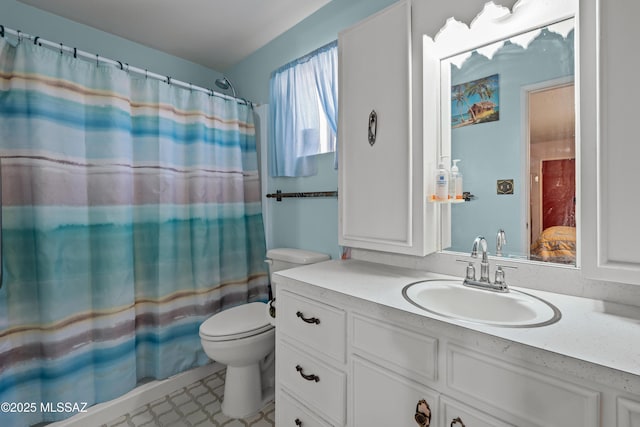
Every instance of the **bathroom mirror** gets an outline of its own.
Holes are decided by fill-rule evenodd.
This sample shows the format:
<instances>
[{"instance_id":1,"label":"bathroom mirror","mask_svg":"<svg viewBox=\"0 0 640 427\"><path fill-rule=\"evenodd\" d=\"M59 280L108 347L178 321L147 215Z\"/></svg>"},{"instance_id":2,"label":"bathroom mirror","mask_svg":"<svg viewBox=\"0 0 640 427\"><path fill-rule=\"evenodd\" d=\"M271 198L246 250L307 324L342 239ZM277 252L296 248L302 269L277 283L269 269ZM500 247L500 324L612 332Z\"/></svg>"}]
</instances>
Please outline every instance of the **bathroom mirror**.
<instances>
[{"instance_id":1,"label":"bathroom mirror","mask_svg":"<svg viewBox=\"0 0 640 427\"><path fill-rule=\"evenodd\" d=\"M535 0L521 0L511 10L489 3L469 26L450 19L433 41L425 36L425 130L427 126L427 102L434 103L439 119L434 123L440 143L439 155L449 167L456 158L462 176L463 191L471 194L465 203L440 203L441 250L468 253L475 237L481 235L487 239L490 254L516 260L530 260L576 266L576 194L577 180L576 145L575 34L575 1L557 1L551 6ZM437 78L438 85L427 85L427 78ZM437 99L427 93L431 88ZM424 137L435 137L432 132Z\"/></svg>"}]
</instances>

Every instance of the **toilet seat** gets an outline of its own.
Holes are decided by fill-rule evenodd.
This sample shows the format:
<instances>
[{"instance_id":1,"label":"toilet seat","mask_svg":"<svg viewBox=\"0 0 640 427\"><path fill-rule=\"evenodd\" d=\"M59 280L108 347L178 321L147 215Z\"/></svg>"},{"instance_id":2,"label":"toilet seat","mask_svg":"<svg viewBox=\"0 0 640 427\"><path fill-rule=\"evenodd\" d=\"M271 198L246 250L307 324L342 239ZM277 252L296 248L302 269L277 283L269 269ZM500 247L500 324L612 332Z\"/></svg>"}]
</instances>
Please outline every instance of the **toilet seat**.
<instances>
[{"instance_id":1,"label":"toilet seat","mask_svg":"<svg viewBox=\"0 0 640 427\"><path fill-rule=\"evenodd\" d=\"M273 328L274 326L270 324L267 314L267 304L260 302L254 302L227 309L212 316L200 325L199 334L201 338L210 341L224 341L235 340L260 334Z\"/></svg>"}]
</instances>

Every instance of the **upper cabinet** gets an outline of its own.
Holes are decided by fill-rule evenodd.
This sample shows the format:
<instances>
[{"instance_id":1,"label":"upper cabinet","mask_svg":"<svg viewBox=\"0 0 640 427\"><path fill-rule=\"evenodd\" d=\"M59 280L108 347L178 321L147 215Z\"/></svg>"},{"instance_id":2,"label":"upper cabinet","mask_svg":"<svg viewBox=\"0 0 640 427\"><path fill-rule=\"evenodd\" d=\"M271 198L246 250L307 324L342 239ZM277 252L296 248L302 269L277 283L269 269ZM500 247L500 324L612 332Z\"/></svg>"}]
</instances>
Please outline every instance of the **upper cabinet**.
<instances>
[{"instance_id":1,"label":"upper cabinet","mask_svg":"<svg viewBox=\"0 0 640 427\"><path fill-rule=\"evenodd\" d=\"M583 29L580 66L583 71L583 84L580 104L582 120L581 132L582 166L582 203L583 223L582 234L583 272L588 277L625 283L640 284L640 202L633 192L633 185L640 183L640 144L637 139L637 103L640 96L640 87L634 83L640 60L637 50L637 41L640 36L637 19L640 14L640 3L630 0L607 2L590 0L581 2L580 10L581 18L586 24Z\"/></svg>"},{"instance_id":2,"label":"upper cabinet","mask_svg":"<svg viewBox=\"0 0 640 427\"><path fill-rule=\"evenodd\" d=\"M422 120L414 112L414 105L422 101L422 94L414 92L411 34L411 1L401 1L339 34L339 89L340 97L339 120L339 243L344 246L415 255L425 255L436 250L436 235L435 208L426 204L424 156L435 146L423 145L421 126L414 126L414 121Z\"/></svg>"}]
</instances>

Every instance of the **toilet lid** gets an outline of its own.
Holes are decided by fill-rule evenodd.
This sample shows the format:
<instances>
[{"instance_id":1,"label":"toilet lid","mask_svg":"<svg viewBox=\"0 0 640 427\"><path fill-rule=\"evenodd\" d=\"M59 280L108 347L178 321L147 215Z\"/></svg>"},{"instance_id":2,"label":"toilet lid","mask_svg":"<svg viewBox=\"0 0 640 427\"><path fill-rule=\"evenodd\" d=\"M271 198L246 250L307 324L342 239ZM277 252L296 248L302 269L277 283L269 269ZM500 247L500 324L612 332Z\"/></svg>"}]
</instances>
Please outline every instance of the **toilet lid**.
<instances>
[{"instance_id":1,"label":"toilet lid","mask_svg":"<svg viewBox=\"0 0 640 427\"><path fill-rule=\"evenodd\" d=\"M215 338L237 339L258 334L272 328L267 315L267 304L259 302L254 302L227 309L212 316L200 325L200 335Z\"/></svg>"}]
</instances>

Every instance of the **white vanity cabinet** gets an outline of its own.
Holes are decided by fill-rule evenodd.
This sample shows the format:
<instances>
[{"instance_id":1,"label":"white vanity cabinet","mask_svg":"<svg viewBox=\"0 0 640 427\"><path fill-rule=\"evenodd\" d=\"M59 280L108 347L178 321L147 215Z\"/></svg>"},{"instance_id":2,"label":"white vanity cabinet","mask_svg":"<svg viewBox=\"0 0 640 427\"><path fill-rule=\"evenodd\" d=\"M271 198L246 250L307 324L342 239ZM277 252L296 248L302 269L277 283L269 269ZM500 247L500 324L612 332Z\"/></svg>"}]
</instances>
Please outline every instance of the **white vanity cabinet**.
<instances>
[{"instance_id":1,"label":"white vanity cabinet","mask_svg":"<svg viewBox=\"0 0 640 427\"><path fill-rule=\"evenodd\" d=\"M640 399L621 382L602 383L576 376L572 372L584 362L539 350L531 350L521 344L359 298L289 279L278 283L276 418L278 426L296 425L311 426L417 426L415 419L418 402L424 398L431 410L431 426L503 427L507 426L530 427L578 426L583 427L640 427ZM308 381L314 375L319 377L318 381ZM611 378L624 378L617 373Z\"/></svg>"},{"instance_id":2,"label":"white vanity cabinet","mask_svg":"<svg viewBox=\"0 0 640 427\"><path fill-rule=\"evenodd\" d=\"M422 94L412 92L411 15L411 1L403 0L387 8L339 34L338 42L340 107L339 114L339 243L344 246L415 255L425 255L435 250L434 206L426 206L422 134L414 130L413 121L422 119L413 116L413 105L422 100Z\"/></svg>"},{"instance_id":3,"label":"white vanity cabinet","mask_svg":"<svg viewBox=\"0 0 640 427\"><path fill-rule=\"evenodd\" d=\"M581 118L582 180L582 209L584 220L582 231L583 242L581 246L583 257L582 267L588 277L626 283L640 284L640 228L637 223L640 216L640 200L633 194L634 184L640 182L640 169L637 162L640 157L640 145L637 140L637 116L634 112L640 92L639 86L627 85L628 81L634 79L640 63L636 45L640 34L636 20L640 13L640 3L630 0L611 2L596 1L585 1L580 12L599 17L598 35L595 28L588 30L590 35L581 60L581 68L587 84L581 95Z\"/></svg>"}]
</instances>

